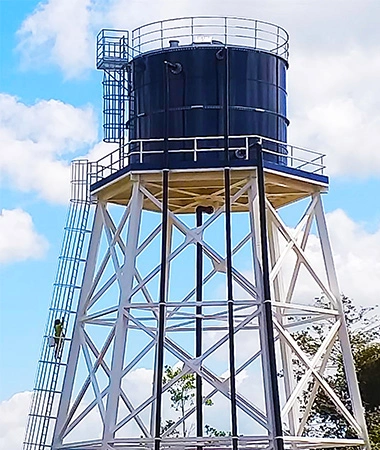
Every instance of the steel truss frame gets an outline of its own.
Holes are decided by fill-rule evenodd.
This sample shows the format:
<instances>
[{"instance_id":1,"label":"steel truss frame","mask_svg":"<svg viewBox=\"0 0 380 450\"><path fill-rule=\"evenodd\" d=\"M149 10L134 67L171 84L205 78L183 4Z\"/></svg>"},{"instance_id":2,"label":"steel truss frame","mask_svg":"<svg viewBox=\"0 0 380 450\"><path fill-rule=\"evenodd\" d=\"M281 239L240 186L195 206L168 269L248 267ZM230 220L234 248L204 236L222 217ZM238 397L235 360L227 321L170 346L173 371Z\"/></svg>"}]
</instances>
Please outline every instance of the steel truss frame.
<instances>
[{"instance_id":1,"label":"steel truss frame","mask_svg":"<svg viewBox=\"0 0 380 450\"><path fill-rule=\"evenodd\" d=\"M157 375L158 320L160 306L165 308L163 350L182 365L181 373L162 386L162 396L185 374L190 373L200 376L209 389L204 392L203 403L219 395L231 402L230 378L216 372L207 361L229 340L227 298L202 299L202 333L219 332L216 342L203 345L202 354L197 357L176 340L176 333L195 332L196 311L195 286L181 299L169 299L169 282L165 288L166 301L163 306L148 284L165 269L169 280L171 269L177 258L188 247L201 245L204 257L212 263L212 269L202 279L203 287L217 274L227 275L226 258L203 237L213 223L225 215L225 205L218 208L198 227L190 227L175 213L168 211L166 262L158 264L143 276L139 264L140 255L151 250L154 240L162 234L162 223L152 228L143 240L140 236L144 197L149 199L159 211L163 211L161 193L154 195L136 174L130 200L120 217L112 217L113 207L101 201L96 202L91 239L71 344L53 441L52 449L130 449L153 448L155 443L155 421L157 394L162 382L154 376L150 393L138 404L133 402L124 381L142 362L149 352L157 352L150 369ZM281 408L285 448L305 449L359 446L369 449L366 427L325 220L320 192L315 192L295 229L288 228L270 202L266 200L272 307L278 368L281 372ZM268 354L261 324L263 319L262 267L260 259L260 238L256 171L231 195L231 205L244 194L249 196L249 230L232 251L233 257L247 244L251 244L255 282L232 264L232 283L244 294L233 301L233 332L235 336L241 331L256 332L260 348L234 367L235 377L255 363L260 362L263 391L268 384ZM264 406L238 390L235 397L237 409L252 421L260 432L238 436L210 437L173 437L171 433L186 420L195 417L196 406L190 406L183 417L173 422L172 426L160 435L160 448L232 448L232 438L237 439L239 448L275 449L270 397L267 392L263 392ZM323 391L357 435L352 439L332 439L307 437L304 432L310 412L319 389ZM326 375L332 350L336 343L340 344L352 407L350 411L328 383ZM294 331L308 324L328 320L332 325L314 357L309 357L294 338ZM328 301L329 306L317 306L301 303L293 297L302 266L307 271L318 289ZM323 257L326 282L310 261L306 249L313 222L317 230ZM97 414L102 433L70 441L70 436L90 414ZM127 358L128 341L136 331L146 339L133 357ZM95 309L111 288L116 286L119 294L112 305ZM289 253L295 255L295 261L288 285L284 284L283 274ZM102 344L96 344L93 334L99 328L108 330ZM122 431L132 424L139 432L133 437L121 436ZM184 241L174 248L172 237L174 230L181 233ZM295 373L294 358L303 366L303 373L297 378ZM79 376L78 362L82 356L87 373ZM214 313L207 312L212 308L220 308ZM92 389L92 401L86 399ZM113 270L105 275L109 265Z\"/></svg>"}]
</instances>

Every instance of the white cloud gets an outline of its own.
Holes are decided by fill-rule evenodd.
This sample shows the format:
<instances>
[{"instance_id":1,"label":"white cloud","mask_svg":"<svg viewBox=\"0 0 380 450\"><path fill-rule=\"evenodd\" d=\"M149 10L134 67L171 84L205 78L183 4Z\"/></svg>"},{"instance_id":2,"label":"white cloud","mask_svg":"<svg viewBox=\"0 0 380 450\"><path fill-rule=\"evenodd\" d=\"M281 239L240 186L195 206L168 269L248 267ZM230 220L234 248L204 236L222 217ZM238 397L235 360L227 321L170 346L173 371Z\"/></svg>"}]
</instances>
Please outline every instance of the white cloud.
<instances>
[{"instance_id":1,"label":"white cloud","mask_svg":"<svg viewBox=\"0 0 380 450\"><path fill-rule=\"evenodd\" d=\"M30 259L38 259L44 256L49 244L44 237L38 234L34 228L32 217L27 213L20 209L8 210L2 209L0 216L0 263L8 263Z\"/></svg>"},{"instance_id":2,"label":"white cloud","mask_svg":"<svg viewBox=\"0 0 380 450\"><path fill-rule=\"evenodd\" d=\"M71 159L76 151L90 145L95 141L97 134L96 122L93 111L90 107L78 108L56 100L41 100L30 106L24 104L12 95L0 94L0 144L3 150L0 155L0 176L6 179L11 187L25 192L32 191L37 192L42 198L50 202L66 203L69 197L70 179L69 163L66 158Z\"/></svg>"},{"instance_id":3,"label":"white cloud","mask_svg":"<svg viewBox=\"0 0 380 450\"><path fill-rule=\"evenodd\" d=\"M100 142L95 145L90 150L83 158L88 160L91 161L97 161L116 150L119 146L117 144L113 144L102 142Z\"/></svg>"},{"instance_id":4,"label":"white cloud","mask_svg":"<svg viewBox=\"0 0 380 450\"><path fill-rule=\"evenodd\" d=\"M32 14L25 19L19 31L20 42L19 46L24 64L31 65L36 63L41 64L51 62L62 68L69 78L81 74L83 69L92 65L94 58L94 43L89 32L90 13L91 0L51 0L44 3L40 3Z\"/></svg>"},{"instance_id":5,"label":"white cloud","mask_svg":"<svg viewBox=\"0 0 380 450\"><path fill-rule=\"evenodd\" d=\"M338 209L331 213L327 214L327 218L332 246L335 258L335 263L341 290L346 295L354 299L356 304L360 305L373 306L380 304L380 276L380 227L374 232L370 233L366 231L363 225L354 221L342 210Z\"/></svg>"},{"instance_id":6,"label":"white cloud","mask_svg":"<svg viewBox=\"0 0 380 450\"><path fill-rule=\"evenodd\" d=\"M294 58L292 66L296 69L290 73L290 86L289 90L292 94L290 98L291 113L290 140L300 145L304 145L327 154L326 162L329 175L349 175L353 177L380 175L380 118L379 109L380 89L378 82L380 71L380 57L370 49L362 49L354 47L338 55L330 53L321 53L304 54Z\"/></svg>"},{"instance_id":7,"label":"white cloud","mask_svg":"<svg viewBox=\"0 0 380 450\"><path fill-rule=\"evenodd\" d=\"M374 306L380 304L379 294L380 290L380 226L375 232L368 232L363 224L355 222L340 208L330 213L326 214L326 218L329 234L340 291L354 300L356 306ZM294 300L303 303L312 304L315 298L321 294L321 290L306 269L302 266L294 294ZM314 270L323 282L327 283L320 241L313 232L309 237L305 251L306 255ZM283 267L284 286L288 287L295 261L295 256L293 252L286 257ZM295 233L290 228L290 233ZM282 239L281 243L286 242Z\"/></svg>"},{"instance_id":8,"label":"white cloud","mask_svg":"<svg viewBox=\"0 0 380 450\"><path fill-rule=\"evenodd\" d=\"M14 394L10 399L0 403L0 450L14 450L21 449L24 438L32 393L30 392L21 392Z\"/></svg>"},{"instance_id":9,"label":"white cloud","mask_svg":"<svg viewBox=\"0 0 380 450\"><path fill-rule=\"evenodd\" d=\"M0 450L12 450L21 449L24 440L31 399L32 397L32 392L22 392L14 394L10 399L0 403ZM150 369L138 368L127 375L123 383L123 387L132 403L136 406L151 396L153 376L153 371ZM68 442L79 440L93 439L100 436L102 427L96 410L96 414L90 415L89 420L84 420L85 424L79 424L78 428L68 435ZM208 416L214 418L214 425L220 424L223 415L223 420L228 428L228 413L229 409L225 407L227 402L222 398L214 398L216 401L215 405L207 408ZM133 420L128 425L122 428L120 436L141 436L141 430ZM180 413L176 412L170 405L171 403L169 397L163 405L163 420L172 419L177 419ZM239 374L237 378L238 386L251 380L245 370L244 373ZM145 412L140 413L140 417L144 417L145 424L148 425L149 412L150 408L146 408ZM192 428L191 424L194 422L194 413L187 421L187 427ZM218 409L218 403L224 403L224 408ZM205 390L209 391L210 387L205 383ZM124 414L128 413L123 409ZM251 382L247 383L251 386ZM225 412L221 414L221 410Z\"/></svg>"}]
</instances>

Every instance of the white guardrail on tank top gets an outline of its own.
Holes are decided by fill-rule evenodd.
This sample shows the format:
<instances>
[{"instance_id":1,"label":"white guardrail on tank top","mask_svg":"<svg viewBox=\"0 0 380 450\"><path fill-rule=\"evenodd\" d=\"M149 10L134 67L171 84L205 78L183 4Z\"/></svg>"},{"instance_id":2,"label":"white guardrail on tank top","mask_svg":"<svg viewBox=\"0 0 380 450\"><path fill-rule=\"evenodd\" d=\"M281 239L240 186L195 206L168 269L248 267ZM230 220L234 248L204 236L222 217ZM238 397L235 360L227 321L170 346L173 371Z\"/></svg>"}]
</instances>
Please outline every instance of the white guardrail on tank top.
<instances>
[{"instance_id":1,"label":"white guardrail on tank top","mask_svg":"<svg viewBox=\"0 0 380 450\"><path fill-rule=\"evenodd\" d=\"M289 51L289 35L283 28L271 23L250 18L214 16L198 16L196 17L184 17L154 22L139 27L130 32L123 30L104 29L97 35L97 65L106 68L109 61L114 68L118 62L122 65L139 55L148 52L162 49L172 46L207 45L207 44L236 46L250 48L274 54L288 61Z\"/></svg>"},{"instance_id":2,"label":"white guardrail on tank top","mask_svg":"<svg viewBox=\"0 0 380 450\"><path fill-rule=\"evenodd\" d=\"M312 150L258 135L247 135L243 136L229 136L229 151L233 159L248 160L252 159L252 142L261 142L264 159L270 160L279 159L278 168L285 167L309 173L323 175L325 167L323 158L327 155ZM101 180L126 167L133 161L135 171L138 163L145 164L150 156L163 154L164 137L156 139L135 139L129 141L91 165L91 184ZM168 138L169 155L175 154L190 155L185 159L190 162L197 162L201 156L207 154L211 156L209 152L223 152L223 136L194 137ZM178 147L170 150L170 145ZM152 150L153 145L158 148ZM198 168L202 168L201 161ZM247 167L246 163L241 165ZM252 165L256 165L253 160Z\"/></svg>"}]
</instances>

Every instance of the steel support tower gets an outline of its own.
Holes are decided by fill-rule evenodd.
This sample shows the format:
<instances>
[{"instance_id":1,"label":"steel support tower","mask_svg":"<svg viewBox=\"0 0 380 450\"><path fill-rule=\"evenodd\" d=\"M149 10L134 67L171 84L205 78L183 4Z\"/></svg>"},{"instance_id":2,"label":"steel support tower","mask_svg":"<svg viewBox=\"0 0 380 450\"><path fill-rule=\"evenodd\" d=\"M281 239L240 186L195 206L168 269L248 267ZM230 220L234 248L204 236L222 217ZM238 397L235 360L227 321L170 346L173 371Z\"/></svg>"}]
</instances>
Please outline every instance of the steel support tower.
<instances>
[{"instance_id":1,"label":"steel support tower","mask_svg":"<svg viewBox=\"0 0 380 450\"><path fill-rule=\"evenodd\" d=\"M82 266L76 299L67 309L65 345L59 362L45 344L44 360L61 368L61 378L56 373L53 390L45 383L51 399L41 403L41 391L36 390L24 449L85 450L140 449L312 449L346 447L370 449L367 431L321 197L328 189L328 178L324 175L323 155L257 133L233 136L226 125L221 135L173 137L168 133L170 101L165 102L162 138L137 138L125 118L139 112L131 87L131 62L138 54L155 50L153 35L162 49L171 41L190 36L190 45L206 42L205 22L211 26L219 58L228 66L228 49L233 28L237 37L252 31L256 50L288 52L277 27L274 33L259 21L245 22L236 33L237 18L192 18L157 23L135 30L131 40L126 32L101 32L98 42L98 67L105 71L105 120L106 140L120 144L116 150L94 164L79 162L87 173L78 175L77 184L87 186L86 217L87 244L80 247ZM348 435L325 438L312 434L315 400L321 394L347 425ZM332 354L338 350L342 356L349 400L340 398L330 384ZM299 337L305 333L313 337L313 326L320 326L326 331L319 348L311 355ZM173 59L162 70L172 78L184 70ZM61 308L52 306L45 341ZM271 33L277 50L261 47ZM178 391L186 379L190 383L178 399ZM185 163L178 163L177 154L186 154ZM217 20L221 21L221 33L215 30ZM224 108L225 120L228 124L228 109Z\"/></svg>"}]
</instances>

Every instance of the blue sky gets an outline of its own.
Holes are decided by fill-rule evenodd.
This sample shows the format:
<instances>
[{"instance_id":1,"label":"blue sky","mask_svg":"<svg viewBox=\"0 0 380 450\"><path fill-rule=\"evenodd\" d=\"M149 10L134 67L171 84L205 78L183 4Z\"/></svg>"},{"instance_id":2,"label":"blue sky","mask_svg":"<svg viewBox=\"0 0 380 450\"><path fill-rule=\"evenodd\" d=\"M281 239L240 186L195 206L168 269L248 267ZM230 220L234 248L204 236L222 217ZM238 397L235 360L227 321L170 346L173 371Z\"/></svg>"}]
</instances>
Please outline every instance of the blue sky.
<instances>
[{"instance_id":1,"label":"blue sky","mask_svg":"<svg viewBox=\"0 0 380 450\"><path fill-rule=\"evenodd\" d=\"M32 389L57 263L68 205L69 161L76 156L104 154L114 148L101 144L101 73L95 70L95 35L99 29L107 27L130 29L149 21L185 15L218 14L246 16L277 23L290 33L290 67L288 75L290 142L327 153L326 161L331 182L325 203L341 289L359 304L376 305L380 288L380 88L380 31L378 27L380 4L375 0L290 0L286 2L280 0L223 2L194 0L173 3L157 0L153 5L143 0L48 0L40 3L34 0L0 0L0 189L0 299L0 406L6 411L17 394ZM5 424L0 424L0 450L9 446L14 437L4 433ZM13 431L24 426L15 419ZM25 415L21 399L20 410Z\"/></svg>"}]
</instances>

